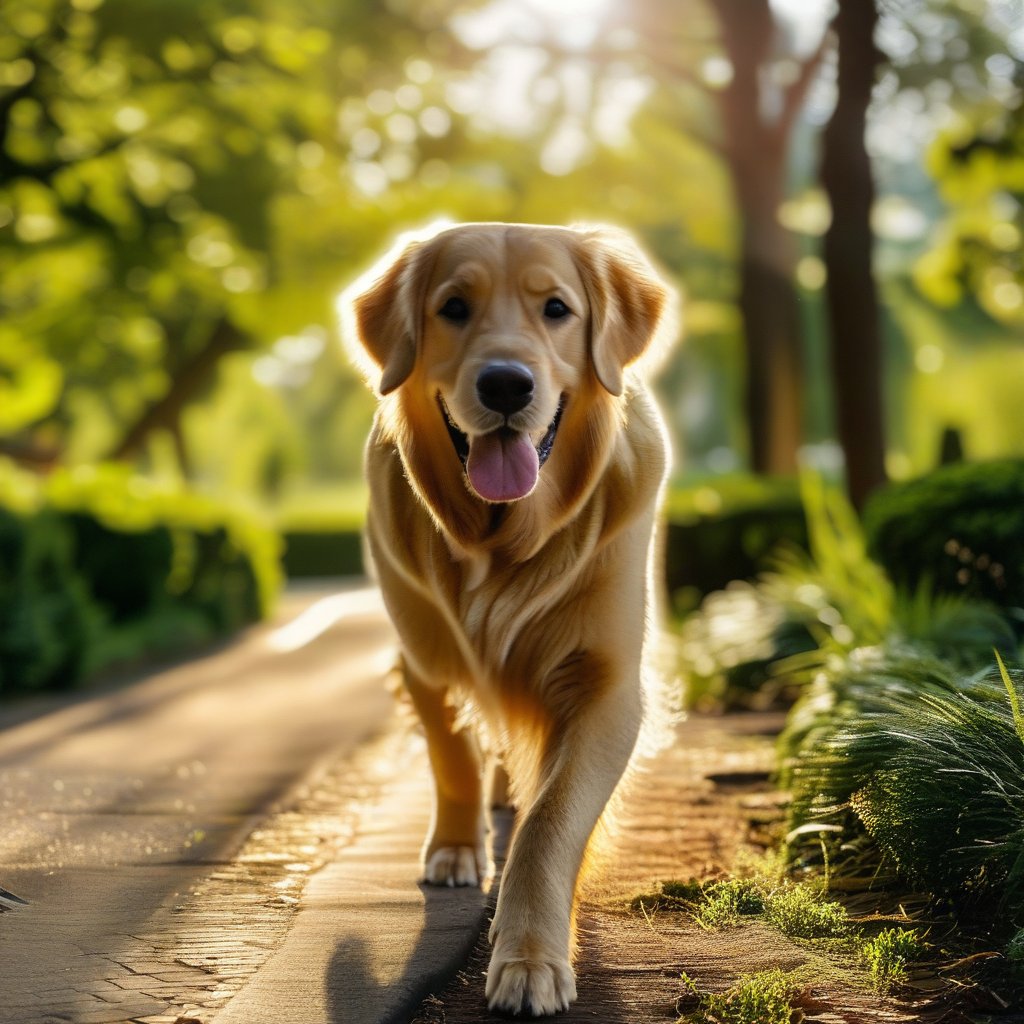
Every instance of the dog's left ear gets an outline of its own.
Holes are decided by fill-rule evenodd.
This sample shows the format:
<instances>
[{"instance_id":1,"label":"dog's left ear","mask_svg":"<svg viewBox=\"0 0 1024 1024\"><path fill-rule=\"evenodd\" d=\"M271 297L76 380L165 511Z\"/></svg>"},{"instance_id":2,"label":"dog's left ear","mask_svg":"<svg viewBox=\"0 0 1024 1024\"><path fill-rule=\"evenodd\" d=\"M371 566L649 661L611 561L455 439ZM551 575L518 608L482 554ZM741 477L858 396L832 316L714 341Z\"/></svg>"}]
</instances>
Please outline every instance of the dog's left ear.
<instances>
[{"instance_id":1,"label":"dog's left ear","mask_svg":"<svg viewBox=\"0 0 1024 1024\"><path fill-rule=\"evenodd\" d=\"M379 370L377 389L381 395L386 395L401 385L413 371L421 330L421 307L423 243L411 242L390 255L346 292L342 303L350 314L347 333L356 339L373 364L368 365L361 352L352 350L352 357L367 370L371 380Z\"/></svg>"},{"instance_id":2,"label":"dog's left ear","mask_svg":"<svg viewBox=\"0 0 1024 1024\"><path fill-rule=\"evenodd\" d=\"M627 233L601 228L581 231L578 243L578 260L590 306L590 334L591 356L597 378L609 393L618 397L624 391L623 370L645 353L662 326L671 293Z\"/></svg>"}]
</instances>

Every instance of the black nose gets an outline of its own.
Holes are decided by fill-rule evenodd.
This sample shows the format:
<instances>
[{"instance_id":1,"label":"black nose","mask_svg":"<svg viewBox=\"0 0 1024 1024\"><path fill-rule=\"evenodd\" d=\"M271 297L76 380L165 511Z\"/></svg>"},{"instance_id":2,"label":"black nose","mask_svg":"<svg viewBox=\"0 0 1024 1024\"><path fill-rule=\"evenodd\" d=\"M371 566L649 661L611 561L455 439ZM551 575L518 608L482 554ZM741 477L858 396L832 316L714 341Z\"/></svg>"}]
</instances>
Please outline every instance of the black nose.
<instances>
[{"instance_id":1,"label":"black nose","mask_svg":"<svg viewBox=\"0 0 1024 1024\"><path fill-rule=\"evenodd\" d=\"M479 375L477 381L477 391L482 403L488 408L506 415L510 415L526 407L532 400L534 388L534 379L530 370L523 364L516 362L495 362L484 368Z\"/></svg>"}]
</instances>

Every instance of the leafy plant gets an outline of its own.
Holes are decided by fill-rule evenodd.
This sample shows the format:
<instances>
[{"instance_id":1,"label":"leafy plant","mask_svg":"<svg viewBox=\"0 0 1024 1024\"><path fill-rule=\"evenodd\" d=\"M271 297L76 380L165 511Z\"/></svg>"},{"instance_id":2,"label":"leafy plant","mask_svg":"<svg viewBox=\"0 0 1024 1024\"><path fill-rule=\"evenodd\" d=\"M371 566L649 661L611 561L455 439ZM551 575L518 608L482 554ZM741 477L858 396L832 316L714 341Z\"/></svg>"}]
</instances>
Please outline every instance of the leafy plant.
<instances>
[{"instance_id":1,"label":"leafy plant","mask_svg":"<svg viewBox=\"0 0 1024 1024\"><path fill-rule=\"evenodd\" d=\"M843 821L848 808L906 880L936 894L952 897L962 905L984 898L998 900L1006 925L1024 923L1024 748L1014 710L992 672L965 676L939 662L909 656L898 662L884 657L839 674L840 684L829 689L844 694L845 703L804 734L788 764L788 776L794 790L791 825ZM1020 672L1003 669L1011 691L1020 686Z\"/></svg>"},{"instance_id":2,"label":"leafy plant","mask_svg":"<svg viewBox=\"0 0 1024 1024\"><path fill-rule=\"evenodd\" d=\"M679 1020L690 1020L696 1024L790 1024L792 1013L792 1001L800 990L792 976L777 969L745 975L723 993L701 993L693 981L683 973L682 980L689 996L689 1002L697 1005Z\"/></svg>"},{"instance_id":3,"label":"leafy plant","mask_svg":"<svg viewBox=\"0 0 1024 1024\"><path fill-rule=\"evenodd\" d=\"M924 945L917 931L912 929L891 928L884 930L874 937L865 941L860 952L867 965L873 986L880 992L887 993L907 981L907 967L922 956Z\"/></svg>"},{"instance_id":4,"label":"leafy plant","mask_svg":"<svg viewBox=\"0 0 1024 1024\"><path fill-rule=\"evenodd\" d=\"M911 590L927 579L936 590L987 600L1006 608L1024 609L1024 459L1009 459L984 463L967 463L943 467L917 480L889 486L871 498L864 513L870 547L898 585Z\"/></svg>"},{"instance_id":5,"label":"leafy plant","mask_svg":"<svg viewBox=\"0 0 1024 1024\"><path fill-rule=\"evenodd\" d=\"M750 879L730 879L724 881L712 883L704 888L701 901L694 910L694 920L703 927L711 929L725 927L736 923L741 916L758 915L765 912L767 895L764 885L758 881Z\"/></svg>"},{"instance_id":6,"label":"leafy plant","mask_svg":"<svg viewBox=\"0 0 1024 1024\"><path fill-rule=\"evenodd\" d=\"M825 900L820 892L807 885L790 885L771 892L765 902L765 920L785 934L795 938L829 938L847 935L851 927L847 912L839 903Z\"/></svg>"}]
</instances>

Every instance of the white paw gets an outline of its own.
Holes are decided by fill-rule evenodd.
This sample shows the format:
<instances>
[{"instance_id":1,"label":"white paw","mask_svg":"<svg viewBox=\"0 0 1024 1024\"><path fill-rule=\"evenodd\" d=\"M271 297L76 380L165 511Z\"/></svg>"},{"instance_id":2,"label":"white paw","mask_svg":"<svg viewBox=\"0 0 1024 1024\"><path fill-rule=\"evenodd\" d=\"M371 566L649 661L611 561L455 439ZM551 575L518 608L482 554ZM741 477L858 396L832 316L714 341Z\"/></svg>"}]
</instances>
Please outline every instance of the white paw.
<instances>
[{"instance_id":1,"label":"white paw","mask_svg":"<svg viewBox=\"0 0 1024 1024\"><path fill-rule=\"evenodd\" d=\"M424 881L431 885L458 886L481 886L487 874L486 856L482 851L470 846L442 846L433 851L427 858L424 868Z\"/></svg>"},{"instance_id":2,"label":"white paw","mask_svg":"<svg viewBox=\"0 0 1024 1024\"><path fill-rule=\"evenodd\" d=\"M545 960L507 959L495 954L492 958L487 976L486 993L489 1010L534 1017L547 1016L567 1009L576 998L575 974L566 960Z\"/></svg>"}]
</instances>

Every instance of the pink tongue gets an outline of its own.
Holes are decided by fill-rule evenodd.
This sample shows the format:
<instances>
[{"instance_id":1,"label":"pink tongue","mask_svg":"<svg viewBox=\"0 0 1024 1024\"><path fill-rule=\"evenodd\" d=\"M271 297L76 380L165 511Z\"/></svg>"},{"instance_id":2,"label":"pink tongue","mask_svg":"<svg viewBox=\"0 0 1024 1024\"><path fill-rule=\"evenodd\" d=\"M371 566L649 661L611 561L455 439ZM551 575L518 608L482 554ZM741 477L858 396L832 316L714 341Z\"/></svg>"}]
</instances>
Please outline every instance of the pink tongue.
<instances>
[{"instance_id":1,"label":"pink tongue","mask_svg":"<svg viewBox=\"0 0 1024 1024\"><path fill-rule=\"evenodd\" d=\"M466 471L473 488L482 499L495 502L512 501L526 496L535 486L539 470L538 455L528 435L501 429L471 439Z\"/></svg>"}]
</instances>

